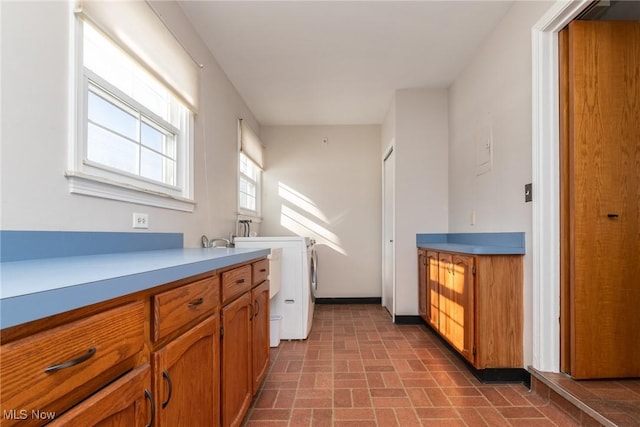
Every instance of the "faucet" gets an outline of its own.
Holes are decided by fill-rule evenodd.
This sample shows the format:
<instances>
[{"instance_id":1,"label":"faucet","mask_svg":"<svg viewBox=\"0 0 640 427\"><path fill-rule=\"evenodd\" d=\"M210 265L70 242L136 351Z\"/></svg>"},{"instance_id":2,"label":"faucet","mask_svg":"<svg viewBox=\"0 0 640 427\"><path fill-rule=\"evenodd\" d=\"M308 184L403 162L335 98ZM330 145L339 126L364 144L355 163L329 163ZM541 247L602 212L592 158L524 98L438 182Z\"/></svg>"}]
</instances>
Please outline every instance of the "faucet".
<instances>
[{"instance_id":1,"label":"faucet","mask_svg":"<svg viewBox=\"0 0 640 427\"><path fill-rule=\"evenodd\" d=\"M210 240L208 239L206 235L203 235L201 239L203 248L209 248L220 247L215 243L218 242L224 242L224 246L219 246L222 247L230 248L234 246L229 239L223 238L214 238Z\"/></svg>"}]
</instances>

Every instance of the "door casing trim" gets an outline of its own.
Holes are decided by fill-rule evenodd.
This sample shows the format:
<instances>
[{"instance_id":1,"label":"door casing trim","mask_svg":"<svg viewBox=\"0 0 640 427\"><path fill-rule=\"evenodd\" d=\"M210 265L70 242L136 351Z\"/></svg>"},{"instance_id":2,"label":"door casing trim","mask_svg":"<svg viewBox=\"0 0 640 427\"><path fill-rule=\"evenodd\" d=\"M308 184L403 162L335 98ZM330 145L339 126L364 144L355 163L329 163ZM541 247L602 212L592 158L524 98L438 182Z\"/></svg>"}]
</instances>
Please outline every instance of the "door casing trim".
<instances>
[{"instance_id":1,"label":"door casing trim","mask_svg":"<svg viewBox=\"0 0 640 427\"><path fill-rule=\"evenodd\" d=\"M558 32L583 11L593 1L587 0L556 1L532 28L532 179L534 191L532 233L532 249L533 279L532 306L533 327L532 364L535 369L545 372L560 372L560 226L559 141L559 109Z\"/></svg>"}]
</instances>

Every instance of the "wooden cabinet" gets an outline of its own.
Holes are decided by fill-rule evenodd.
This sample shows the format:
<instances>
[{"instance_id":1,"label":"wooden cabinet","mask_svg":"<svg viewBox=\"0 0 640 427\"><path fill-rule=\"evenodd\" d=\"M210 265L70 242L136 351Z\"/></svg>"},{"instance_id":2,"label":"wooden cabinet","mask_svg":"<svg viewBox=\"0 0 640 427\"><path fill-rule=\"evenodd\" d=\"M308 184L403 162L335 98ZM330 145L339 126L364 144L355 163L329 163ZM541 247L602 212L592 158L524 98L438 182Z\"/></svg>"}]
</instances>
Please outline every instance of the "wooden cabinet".
<instances>
[{"instance_id":1,"label":"wooden cabinet","mask_svg":"<svg viewBox=\"0 0 640 427\"><path fill-rule=\"evenodd\" d=\"M157 341L202 316L213 312L220 306L220 278L216 275L186 285L157 294L152 297L154 327L153 332L153 340Z\"/></svg>"},{"instance_id":2,"label":"wooden cabinet","mask_svg":"<svg viewBox=\"0 0 640 427\"><path fill-rule=\"evenodd\" d=\"M474 258L457 254L440 253L438 258L439 272L439 300L438 304L440 308L439 323L439 330L445 339L471 363L475 363L474 314Z\"/></svg>"},{"instance_id":3,"label":"wooden cabinet","mask_svg":"<svg viewBox=\"0 0 640 427\"><path fill-rule=\"evenodd\" d=\"M418 289L419 315L424 319L422 320L428 321L428 317L427 308L428 304L427 285L428 287L427 278L427 265L426 250L418 249Z\"/></svg>"},{"instance_id":4,"label":"wooden cabinet","mask_svg":"<svg viewBox=\"0 0 640 427\"><path fill-rule=\"evenodd\" d=\"M438 258L438 252L426 251L425 256L425 260L426 294L426 313L427 317L426 321L432 326L437 329L439 325L439 321L440 317L439 312L439 286L438 275L439 271Z\"/></svg>"},{"instance_id":5,"label":"wooden cabinet","mask_svg":"<svg viewBox=\"0 0 640 427\"><path fill-rule=\"evenodd\" d=\"M253 395L257 392L268 371L270 356L270 340L269 329L270 325L269 304L269 281L264 281L259 285L251 290L252 298L254 309L252 320L252 367L253 371L252 380L253 380L252 389Z\"/></svg>"},{"instance_id":6,"label":"wooden cabinet","mask_svg":"<svg viewBox=\"0 0 640 427\"><path fill-rule=\"evenodd\" d=\"M523 338L523 261L521 255L470 255L448 252L424 251L422 256L425 260L424 272L426 292L418 296L425 300L427 315L426 321L456 350L477 369L496 368L522 368L523 360L522 342Z\"/></svg>"},{"instance_id":7,"label":"wooden cabinet","mask_svg":"<svg viewBox=\"0 0 640 427\"><path fill-rule=\"evenodd\" d=\"M222 426L237 426L241 424L245 413L248 409L253 395L252 362L251 350L252 342L251 318L253 311L250 293L246 293L222 308L222 325L223 329L221 363L222 389L221 398Z\"/></svg>"},{"instance_id":8,"label":"wooden cabinet","mask_svg":"<svg viewBox=\"0 0 640 427\"><path fill-rule=\"evenodd\" d=\"M24 411L26 419L21 419L21 414L10 412L3 417L3 425L19 424L24 426L41 424L40 420L32 414L49 412L59 414L135 366L138 354L142 351L144 343L144 303L136 302L101 312L0 346L0 358L2 362L1 379L2 389L1 393L2 409L8 411Z\"/></svg>"},{"instance_id":9,"label":"wooden cabinet","mask_svg":"<svg viewBox=\"0 0 640 427\"><path fill-rule=\"evenodd\" d=\"M190 425L213 426L218 423L219 415L218 405L219 399L218 361L219 349L219 322L218 315L214 314L152 354L154 389L156 400L156 426L160 427L165 426L170 427L184 424L187 415Z\"/></svg>"},{"instance_id":10,"label":"wooden cabinet","mask_svg":"<svg viewBox=\"0 0 640 427\"><path fill-rule=\"evenodd\" d=\"M76 406L52 422L48 426L82 427L98 425L102 427L149 427L153 425L155 412L153 396L151 393L150 366L146 364L125 375Z\"/></svg>"},{"instance_id":11,"label":"wooden cabinet","mask_svg":"<svg viewBox=\"0 0 640 427\"><path fill-rule=\"evenodd\" d=\"M264 258L222 271L214 271L36 321L3 331L0 359L2 426L30 426L48 424L55 426L172 427L183 425L210 427L240 425L253 397L267 373L269 362L269 298L268 261Z\"/></svg>"},{"instance_id":12,"label":"wooden cabinet","mask_svg":"<svg viewBox=\"0 0 640 427\"><path fill-rule=\"evenodd\" d=\"M270 359L269 346L269 299L268 260L261 260L250 265L222 273L223 301L227 301L221 311L223 333L222 342L221 380L222 386L221 398L222 426L240 426L250 405L252 398L258 390L267 373ZM239 288L246 289L240 292ZM225 288L227 297L225 300Z\"/></svg>"}]
</instances>

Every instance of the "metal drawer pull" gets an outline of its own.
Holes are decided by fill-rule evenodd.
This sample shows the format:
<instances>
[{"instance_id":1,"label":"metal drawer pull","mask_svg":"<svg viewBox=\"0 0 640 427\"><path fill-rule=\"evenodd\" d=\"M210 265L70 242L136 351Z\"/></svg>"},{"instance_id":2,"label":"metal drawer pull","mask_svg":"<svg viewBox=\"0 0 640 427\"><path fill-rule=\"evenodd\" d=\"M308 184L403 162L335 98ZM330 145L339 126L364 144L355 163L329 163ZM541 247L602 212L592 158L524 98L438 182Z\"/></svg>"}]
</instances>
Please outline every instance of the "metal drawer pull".
<instances>
[{"instance_id":1,"label":"metal drawer pull","mask_svg":"<svg viewBox=\"0 0 640 427\"><path fill-rule=\"evenodd\" d=\"M618 218L619 216L619 214L615 213L610 213L606 215L609 217L607 218Z\"/></svg>"},{"instance_id":2,"label":"metal drawer pull","mask_svg":"<svg viewBox=\"0 0 640 427\"><path fill-rule=\"evenodd\" d=\"M168 386L168 395L166 401L162 402L162 407L164 410L168 404L171 398L172 392L172 382L170 378L169 373L165 370L163 370L162 374L163 380L164 378L167 382Z\"/></svg>"},{"instance_id":3,"label":"metal drawer pull","mask_svg":"<svg viewBox=\"0 0 640 427\"><path fill-rule=\"evenodd\" d=\"M51 365L45 369L45 373L52 373L64 369L80 364L89 359L96 353L96 347L91 347L86 354L72 360L58 364Z\"/></svg>"},{"instance_id":4,"label":"metal drawer pull","mask_svg":"<svg viewBox=\"0 0 640 427\"><path fill-rule=\"evenodd\" d=\"M238 280L237 279L236 284L241 284L245 282L245 279L243 278Z\"/></svg>"},{"instance_id":5,"label":"metal drawer pull","mask_svg":"<svg viewBox=\"0 0 640 427\"><path fill-rule=\"evenodd\" d=\"M153 397L151 393L148 389L144 389L145 398L146 398L150 401L151 407L151 418L149 423L144 426L146 427L152 427L154 423L155 415L155 405Z\"/></svg>"},{"instance_id":6,"label":"metal drawer pull","mask_svg":"<svg viewBox=\"0 0 640 427\"><path fill-rule=\"evenodd\" d=\"M203 304L204 300L202 297L201 297L196 300L192 301L188 303L188 307L195 307L200 305Z\"/></svg>"},{"instance_id":7,"label":"metal drawer pull","mask_svg":"<svg viewBox=\"0 0 640 427\"><path fill-rule=\"evenodd\" d=\"M260 268L260 272L264 273L265 272L268 270L265 268L261 269Z\"/></svg>"}]
</instances>

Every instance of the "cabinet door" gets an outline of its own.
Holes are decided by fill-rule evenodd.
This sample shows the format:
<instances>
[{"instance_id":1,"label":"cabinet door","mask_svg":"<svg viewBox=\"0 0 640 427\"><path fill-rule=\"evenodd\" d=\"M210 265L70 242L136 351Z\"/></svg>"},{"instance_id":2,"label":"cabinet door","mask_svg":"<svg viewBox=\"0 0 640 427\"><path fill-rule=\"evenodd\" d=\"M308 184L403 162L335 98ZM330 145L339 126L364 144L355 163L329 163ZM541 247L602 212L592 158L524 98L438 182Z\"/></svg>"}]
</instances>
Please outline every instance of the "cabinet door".
<instances>
[{"instance_id":1,"label":"cabinet door","mask_svg":"<svg viewBox=\"0 0 640 427\"><path fill-rule=\"evenodd\" d=\"M445 338L468 360L473 363L475 358L473 347L475 343L474 326L474 278L473 274L474 258L469 256L441 253L439 257L440 299L440 329Z\"/></svg>"},{"instance_id":2,"label":"cabinet door","mask_svg":"<svg viewBox=\"0 0 640 427\"><path fill-rule=\"evenodd\" d=\"M445 253L438 253L438 291L439 323L438 329L442 336L449 341L451 341L452 320L451 319L453 307L453 300L455 300L455 296L452 291L452 267L451 254Z\"/></svg>"},{"instance_id":3,"label":"cabinet door","mask_svg":"<svg viewBox=\"0 0 640 427\"><path fill-rule=\"evenodd\" d=\"M425 264L426 270L425 274L426 282L426 304L427 322L431 324L437 331L440 327L439 323L440 319L439 310L439 277L438 254L437 252L427 251L425 255Z\"/></svg>"},{"instance_id":4,"label":"cabinet door","mask_svg":"<svg viewBox=\"0 0 640 427\"><path fill-rule=\"evenodd\" d=\"M253 392L251 345L252 336L251 325L252 307L251 294L247 292L222 308L222 318L223 332L221 354L222 408L222 427L241 425L243 418L251 403Z\"/></svg>"},{"instance_id":5,"label":"cabinet door","mask_svg":"<svg viewBox=\"0 0 640 427\"><path fill-rule=\"evenodd\" d=\"M49 426L84 427L90 426L113 427L120 427L151 426L154 418L153 398L150 391L151 385L149 364L145 365L132 371L70 410L49 424Z\"/></svg>"},{"instance_id":6,"label":"cabinet door","mask_svg":"<svg viewBox=\"0 0 640 427\"><path fill-rule=\"evenodd\" d=\"M418 302L419 314L426 322L428 319L428 305L427 298L428 300L427 289L427 272L426 251L421 249L418 252Z\"/></svg>"},{"instance_id":7,"label":"cabinet door","mask_svg":"<svg viewBox=\"0 0 640 427\"><path fill-rule=\"evenodd\" d=\"M254 395L257 392L262 382L266 376L269 365L270 353L269 326L270 328L269 301L269 281L261 282L263 283L252 290L253 311L252 326L252 349L253 371L253 384L252 391Z\"/></svg>"},{"instance_id":8,"label":"cabinet door","mask_svg":"<svg viewBox=\"0 0 640 427\"><path fill-rule=\"evenodd\" d=\"M219 422L219 378L217 368L219 364L219 316L214 315L189 330L152 355L154 380L154 393L156 397L157 427L172 427L186 424L196 426L216 426Z\"/></svg>"},{"instance_id":9,"label":"cabinet door","mask_svg":"<svg viewBox=\"0 0 640 427\"><path fill-rule=\"evenodd\" d=\"M473 363L475 362L475 305L474 300L475 296L474 289L474 257L455 254L452 257L452 291L456 298L454 306L455 310L452 318L453 322L452 327L452 337L454 344L466 359Z\"/></svg>"}]
</instances>

